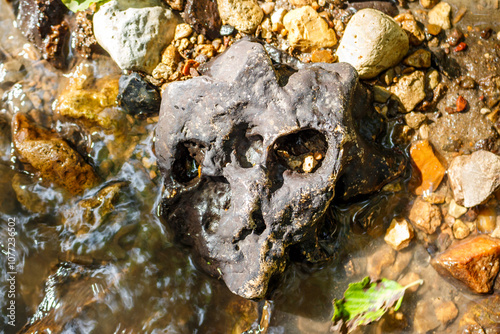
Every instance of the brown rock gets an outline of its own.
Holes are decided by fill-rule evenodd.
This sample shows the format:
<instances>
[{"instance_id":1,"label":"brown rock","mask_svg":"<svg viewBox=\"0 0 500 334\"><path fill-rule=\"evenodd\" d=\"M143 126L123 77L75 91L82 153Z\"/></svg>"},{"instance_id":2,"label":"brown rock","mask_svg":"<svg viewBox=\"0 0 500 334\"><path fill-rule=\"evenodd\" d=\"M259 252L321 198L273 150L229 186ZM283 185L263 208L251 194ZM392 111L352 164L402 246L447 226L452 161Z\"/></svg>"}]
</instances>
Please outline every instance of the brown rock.
<instances>
[{"instance_id":1,"label":"brown rock","mask_svg":"<svg viewBox=\"0 0 500 334\"><path fill-rule=\"evenodd\" d=\"M479 210L476 222L477 230L482 233L490 233L494 231L496 227L497 223L497 217L496 212L493 208L489 207L484 207Z\"/></svg>"},{"instance_id":2,"label":"brown rock","mask_svg":"<svg viewBox=\"0 0 500 334\"><path fill-rule=\"evenodd\" d=\"M28 163L39 172L42 178L55 183L64 188L73 195L80 194L86 189L94 186L99 182L99 178L95 173L91 166L85 162L85 160L62 139L48 130L39 127L35 124L31 122L22 113L17 113L14 117L12 123L12 135L14 146L19 155L19 160L24 163Z\"/></svg>"},{"instance_id":3,"label":"brown rock","mask_svg":"<svg viewBox=\"0 0 500 334\"><path fill-rule=\"evenodd\" d=\"M433 234L441 224L441 218L442 220L441 212L437 206L429 203L422 199L423 198L418 197L415 202L414 202L409 214L409 219L414 226L428 234Z\"/></svg>"},{"instance_id":4,"label":"brown rock","mask_svg":"<svg viewBox=\"0 0 500 334\"><path fill-rule=\"evenodd\" d=\"M214 39L220 36L220 29L222 25L222 21L219 15L217 1L205 0L187 0L184 13L184 19L186 23L190 24L197 33L205 35L210 39Z\"/></svg>"},{"instance_id":5,"label":"brown rock","mask_svg":"<svg viewBox=\"0 0 500 334\"><path fill-rule=\"evenodd\" d=\"M105 53L104 49L99 45L94 35L93 30L93 25L92 20L93 12L90 8L85 11L80 11L75 14L76 24L75 31L73 32L75 39L74 41L75 49L83 58L90 59L95 52L101 54Z\"/></svg>"},{"instance_id":6,"label":"brown rock","mask_svg":"<svg viewBox=\"0 0 500 334\"><path fill-rule=\"evenodd\" d=\"M413 53L406 58L405 58L403 62L405 65L414 67L419 68L429 68L431 65L431 53L428 51L423 49L419 49Z\"/></svg>"},{"instance_id":7,"label":"brown rock","mask_svg":"<svg viewBox=\"0 0 500 334\"><path fill-rule=\"evenodd\" d=\"M441 182L446 171L445 169L434 153L432 146L427 140L423 140L412 143L410 150L410 154L412 161L420 173L421 181L414 187L413 192L418 195L425 193L432 192L437 189Z\"/></svg>"},{"instance_id":8,"label":"brown rock","mask_svg":"<svg viewBox=\"0 0 500 334\"><path fill-rule=\"evenodd\" d=\"M437 36L442 30L441 26L433 24L429 24L425 26L428 33L434 36Z\"/></svg>"},{"instance_id":9,"label":"brown rock","mask_svg":"<svg viewBox=\"0 0 500 334\"><path fill-rule=\"evenodd\" d=\"M433 306L431 302L424 300L420 300L416 305L414 317L413 321L414 329L416 333L426 333L430 331L439 327L440 323L437 317Z\"/></svg>"},{"instance_id":10,"label":"brown rock","mask_svg":"<svg viewBox=\"0 0 500 334\"><path fill-rule=\"evenodd\" d=\"M462 241L452 246L433 260L432 263L434 267L440 274L448 277L452 277L469 287L473 291L477 293L486 293L491 292L494 282L500 268L500 240L486 235L481 235Z\"/></svg>"},{"instance_id":11,"label":"brown rock","mask_svg":"<svg viewBox=\"0 0 500 334\"><path fill-rule=\"evenodd\" d=\"M473 334L498 333L500 325L499 317L500 313L500 295L494 295L489 297L473 301L467 306L467 309L464 315L460 321L460 325L465 329L460 333L466 334L470 333Z\"/></svg>"},{"instance_id":12,"label":"brown rock","mask_svg":"<svg viewBox=\"0 0 500 334\"><path fill-rule=\"evenodd\" d=\"M41 52L43 57L53 64L56 68L64 68L66 65L65 45L66 47L69 37L69 30L68 25L64 20L64 16L68 11L67 7L60 1L36 0L23 0L19 2L19 8L17 20L21 31Z\"/></svg>"},{"instance_id":13,"label":"brown rock","mask_svg":"<svg viewBox=\"0 0 500 334\"><path fill-rule=\"evenodd\" d=\"M396 218L392 220L391 224L387 230L384 238L385 242L391 246L394 249L398 251L408 246L410 242L413 237L413 229L406 219L402 218Z\"/></svg>"},{"instance_id":14,"label":"brown rock","mask_svg":"<svg viewBox=\"0 0 500 334\"><path fill-rule=\"evenodd\" d=\"M330 50L316 50L312 52L311 57L312 62L332 63L335 62L336 58L332 53Z\"/></svg>"}]
</instances>

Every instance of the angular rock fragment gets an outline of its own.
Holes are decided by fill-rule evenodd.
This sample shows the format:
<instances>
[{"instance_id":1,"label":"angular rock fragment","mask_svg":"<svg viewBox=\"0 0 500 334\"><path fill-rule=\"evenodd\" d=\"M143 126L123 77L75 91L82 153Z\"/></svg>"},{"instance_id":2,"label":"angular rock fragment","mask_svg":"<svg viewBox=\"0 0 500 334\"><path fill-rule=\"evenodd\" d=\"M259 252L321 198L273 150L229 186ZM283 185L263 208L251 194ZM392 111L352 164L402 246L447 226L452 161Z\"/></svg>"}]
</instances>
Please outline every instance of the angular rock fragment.
<instances>
[{"instance_id":1,"label":"angular rock fragment","mask_svg":"<svg viewBox=\"0 0 500 334\"><path fill-rule=\"evenodd\" d=\"M269 280L278 280L288 261L288 254L291 248L306 259L317 261L328 257L318 242L318 230L331 228L320 219L334 196L348 198L378 189L401 172L401 158L365 139L357 129L372 111L366 89L358 82L355 70L349 64L308 64L299 70L283 69L284 65L274 66L262 45L243 40L236 43L202 70L203 75L184 82L174 82L168 85L163 93L155 147L159 165L165 177L165 191L162 206L162 214L173 228L180 241L194 248L198 264L208 272L223 279L231 291L246 298L259 299L268 295ZM358 168L369 165L372 169Z\"/></svg>"},{"instance_id":2,"label":"angular rock fragment","mask_svg":"<svg viewBox=\"0 0 500 334\"><path fill-rule=\"evenodd\" d=\"M82 193L85 189L93 187L99 182L99 178L95 173L91 166L74 150L69 146L67 142L48 130L39 127L30 121L22 113L17 113L14 117L12 123L12 135L14 146L19 155L19 160L24 163L28 163L39 172L42 178L55 183L64 188L70 193L74 195Z\"/></svg>"},{"instance_id":3,"label":"angular rock fragment","mask_svg":"<svg viewBox=\"0 0 500 334\"><path fill-rule=\"evenodd\" d=\"M88 59L92 58L94 53L106 53L98 43L94 35L93 30L93 25L92 18L94 13L90 8L85 11L80 11L75 14L76 20L76 27L73 33L75 50L84 58Z\"/></svg>"},{"instance_id":4,"label":"angular rock fragment","mask_svg":"<svg viewBox=\"0 0 500 334\"><path fill-rule=\"evenodd\" d=\"M488 293L492 291L493 285L500 269L500 240L486 235L481 235L467 239L453 245L444 252L433 259L432 264L439 273L444 276L453 278L467 286L473 291L477 293Z\"/></svg>"},{"instance_id":5,"label":"angular rock fragment","mask_svg":"<svg viewBox=\"0 0 500 334\"><path fill-rule=\"evenodd\" d=\"M409 41L406 33L392 18L379 11L372 9L363 9L358 12L352 17L347 26L337 52L338 57L340 62L346 62L355 67L361 78L366 79L374 77L383 71L397 64L407 54L409 47Z\"/></svg>"},{"instance_id":6,"label":"angular rock fragment","mask_svg":"<svg viewBox=\"0 0 500 334\"><path fill-rule=\"evenodd\" d=\"M413 230L412 226L408 223L406 219L402 218L403 219L393 219L389 227L386 232L384 239L392 248L398 251L408 246L410 242L413 237Z\"/></svg>"},{"instance_id":7,"label":"angular rock fragment","mask_svg":"<svg viewBox=\"0 0 500 334\"><path fill-rule=\"evenodd\" d=\"M452 160L447 172L453 192L454 198L457 203L466 207L472 207L483 203L500 185L500 157L493 153L481 150L468 155L459 156Z\"/></svg>"},{"instance_id":8,"label":"angular rock fragment","mask_svg":"<svg viewBox=\"0 0 500 334\"><path fill-rule=\"evenodd\" d=\"M152 115L158 113L160 108L161 100L160 94L153 85L146 81L137 73L133 73L130 75L123 75L119 81L119 93L117 99L121 107L130 114L135 115Z\"/></svg>"},{"instance_id":9,"label":"angular rock fragment","mask_svg":"<svg viewBox=\"0 0 500 334\"><path fill-rule=\"evenodd\" d=\"M394 86L391 86L392 93L398 97L405 110L408 112L412 111L419 103L423 101L426 96L425 91L425 74L421 71L416 71L410 74L403 75Z\"/></svg>"},{"instance_id":10,"label":"angular rock fragment","mask_svg":"<svg viewBox=\"0 0 500 334\"><path fill-rule=\"evenodd\" d=\"M436 5L433 9L429 11L428 16L429 23L439 26L443 29L450 29L451 27L450 17L451 11L451 6L447 3L443 1Z\"/></svg>"},{"instance_id":11,"label":"angular rock fragment","mask_svg":"<svg viewBox=\"0 0 500 334\"><path fill-rule=\"evenodd\" d=\"M102 5L93 18L95 36L100 45L108 52L121 69L142 71L150 74L160 61L160 53L173 39L177 20L171 10L165 7L161 0L113 0Z\"/></svg>"},{"instance_id":12,"label":"angular rock fragment","mask_svg":"<svg viewBox=\"0 0 500 334\"><path fill-rule=\"evenodd\" d=\"M310 6L305 6L300 8L292 10L285 15L283 19L283 23L288 32L288 40L291 46L303 51L310 51L314 49L334 46L337 42L335 31L329 28L327 22Z\"/></svg>"},{"instance_id":13,"label":"angular rock fragment","mask_svg":"<svg viewBox=\"0 0 500 334\"><path fill-rule=\"evenodd\" d=\"M438 206L429 203L419 197L418 197L413 204L409 214L409 219L415 227L423 231L428 234L433 234L436 230L441 224L442 216Z\"/></svg>"},{"instance_id":14,"label":"angular rock fragment","mask_svg":"<svg viewBox=\"0 0 500 334\"><path fill-rule=\"evenodd\" d=\"M439 160L437 158L430 143L426 140L423 140L412 143L410 150L410 155L415 166L420 173L420 182L414 185L414 193L418 195L427 194L431 193L438 188L444 176L446 171Z\"/></svg>"},{"instance_id":15,"label":"angular rock fragment","mask_svg":"<svg viewBox=\"0 0 500 334\"><path fill-rule=\"evenodd\" d=\"M222 24L222 20L220 18L216 0L187 0L184 13L184 18L185 22L191 25L197 33L202 34L211 39L214 39L220 37L220 31Z\"/></svg>"}]
</instances>

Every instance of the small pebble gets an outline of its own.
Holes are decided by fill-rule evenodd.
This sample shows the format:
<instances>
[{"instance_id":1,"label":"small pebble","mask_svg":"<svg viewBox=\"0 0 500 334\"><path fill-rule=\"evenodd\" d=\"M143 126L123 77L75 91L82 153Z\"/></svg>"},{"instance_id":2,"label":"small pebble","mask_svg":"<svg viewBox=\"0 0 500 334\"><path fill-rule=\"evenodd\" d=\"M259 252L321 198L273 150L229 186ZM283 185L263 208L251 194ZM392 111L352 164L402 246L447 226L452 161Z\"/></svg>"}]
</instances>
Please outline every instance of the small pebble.
<instances>
[{"instance_id":1,"label":"small pebble","mask_svg":"<svg viewBox=\"0 0 500 334\"><path fill-rule=\"evenodd\" d=\"M463 42L462 42L458 44L453 51L456 52L458 52L463 51L467 49L467 44Z\"/></svg>"},{"instance_id":2,"label":"small pebble","mask_svg":"<svg viewBox=\"0 0 500 334\"><path fill-rule=\"evenodd\" d=\"M490 109L486 108L481 108L480 111L480 113L484 115L490 113L491 111Z\"/></svg>"},{"instance_id":3,"label":"small pebble","mask_svg":"<svg viewBox=\"0 0 500 334\"><path fill-rule=\"evenodd\" d=\"M468 104L467 100L462 96L460 96L457 98L456 105L456 110L457 112L461 112L465 110L467 108Z\"/></svg>"},{"instance_id":4,"label":"small pebble","mask_svg":"<svg viewBox=\"0 0 500 334\"><path fill-rule=\"evenodd\" d=\"M220 34L223 36L227 36L232 35L235 29L233 26L229 25L223 25L220 30Z\"/></svg>"},{"instance_id":5,"label":"small pebble","mask_svg":"<svg viewBox=\"0 0 500 334\"><path fill-rule=\"evenodd\" d=\"M480 33L480 37L483 39L488 39L490 38L492 33L492 29L488 27L488 28L483 29Z\"/></svg>"}]
</instances>

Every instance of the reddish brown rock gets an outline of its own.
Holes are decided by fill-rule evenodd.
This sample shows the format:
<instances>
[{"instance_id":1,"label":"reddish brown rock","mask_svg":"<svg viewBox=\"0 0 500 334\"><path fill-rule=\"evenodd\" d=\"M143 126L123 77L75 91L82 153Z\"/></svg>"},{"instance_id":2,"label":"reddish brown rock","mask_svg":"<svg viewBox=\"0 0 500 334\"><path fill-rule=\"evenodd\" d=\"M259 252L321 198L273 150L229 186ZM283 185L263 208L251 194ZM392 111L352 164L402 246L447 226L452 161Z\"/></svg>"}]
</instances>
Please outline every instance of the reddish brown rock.
<instances>
[{"instance_id":1,"label":"reddish brown rock","mask_svg":"<svg viewBox=\"0 0 500 334\"><path fill-rule=\"evenodd\" d=\"M41 177L47 180L55 183L64 188L69 192L74 195L82 193L86 189L92 187L98 183L99 179L90 165L86 163L84 159L62 139L55 134L48 130L40 127L28 120L26 116L18 112L14 117L12 123L12 135L14 146L18 153L20 162L29 164L40 173Z\"/></svg>"},{"instance_id":2,"label":"reddish brown rock","mask_svg":"<svg viewBox=\"0 0 500 334\"><path fill-rule=\"evenodd\" d=\"M492 291L493 285L500 268L500 240L486 235L481 235L462 241L452 246L433 260L432 263L434 267L441 275L453 278L464 284L476 293L488 293Z\"/></svg>"},{"instance_id":3,"label":"reddish brown rock","mask_svg":"<svg viewBox=\"0 0 500 334\"><path fill-rule=\"evenodd\" d=\"M426 201L419 197L417 198L412 207L409 214L409 219L414 226L428 234L432 234L436 231L437 227L441 225L442 215L441 217L441 212L437 206L430 203Z\"/></svg>"},{"instance_id":4,"label":"reddish brown rock","mask_svg":"<svg viewBox=\"0 0 500 334\"><path fill-rule=\"evenodd\" d=\"M426 140L422 140L413 143L410 149L410 155L415 166L420 173L421 178L419 182L415 185L413 190L415 194L422 195L423 193L432 192L437 189L443 178L446 170L436 156L430 143Z\"/></svg>"}]
</instances>

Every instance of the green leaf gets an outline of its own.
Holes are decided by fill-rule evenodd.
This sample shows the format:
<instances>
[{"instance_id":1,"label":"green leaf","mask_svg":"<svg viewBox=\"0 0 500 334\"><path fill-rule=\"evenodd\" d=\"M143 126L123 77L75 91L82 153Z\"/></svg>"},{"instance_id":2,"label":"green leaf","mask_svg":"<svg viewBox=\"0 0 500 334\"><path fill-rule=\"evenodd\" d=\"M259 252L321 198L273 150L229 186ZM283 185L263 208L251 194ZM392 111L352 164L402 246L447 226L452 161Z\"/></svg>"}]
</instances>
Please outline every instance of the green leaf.
<instances>
[{"instance_id":1,"label":"green leaf","mask_svg":"<svg viewBox=\"0 0 500 334\"><path fill-rule=\"evenodd\" d=\"M344 294L344 298L340 300L334 299L334 314L332 320L334 324L345 331L350 332L359 326L368 324L378 320L395 304L394 309L396 311L400 308L403 298L406 289L417 284L422 284L424 280L418 280L404 287L394 281L382 278L380 281L371 282L369 277L366 277L359 282L349 284L348 288Z\"/></svg>"},{"instance_id":2,"label":"green leaf","mask_svg":"<svg viewBox=\"0 0 500 334\"><path fill-rule=\"evenodd\" d=\"M71 10L71 11L76 13L76 12L85 10L89 8L92 3L96 3L99 4L105 2L109 0L62 0L63 4Z\"/></svg>"}]
</instances>

